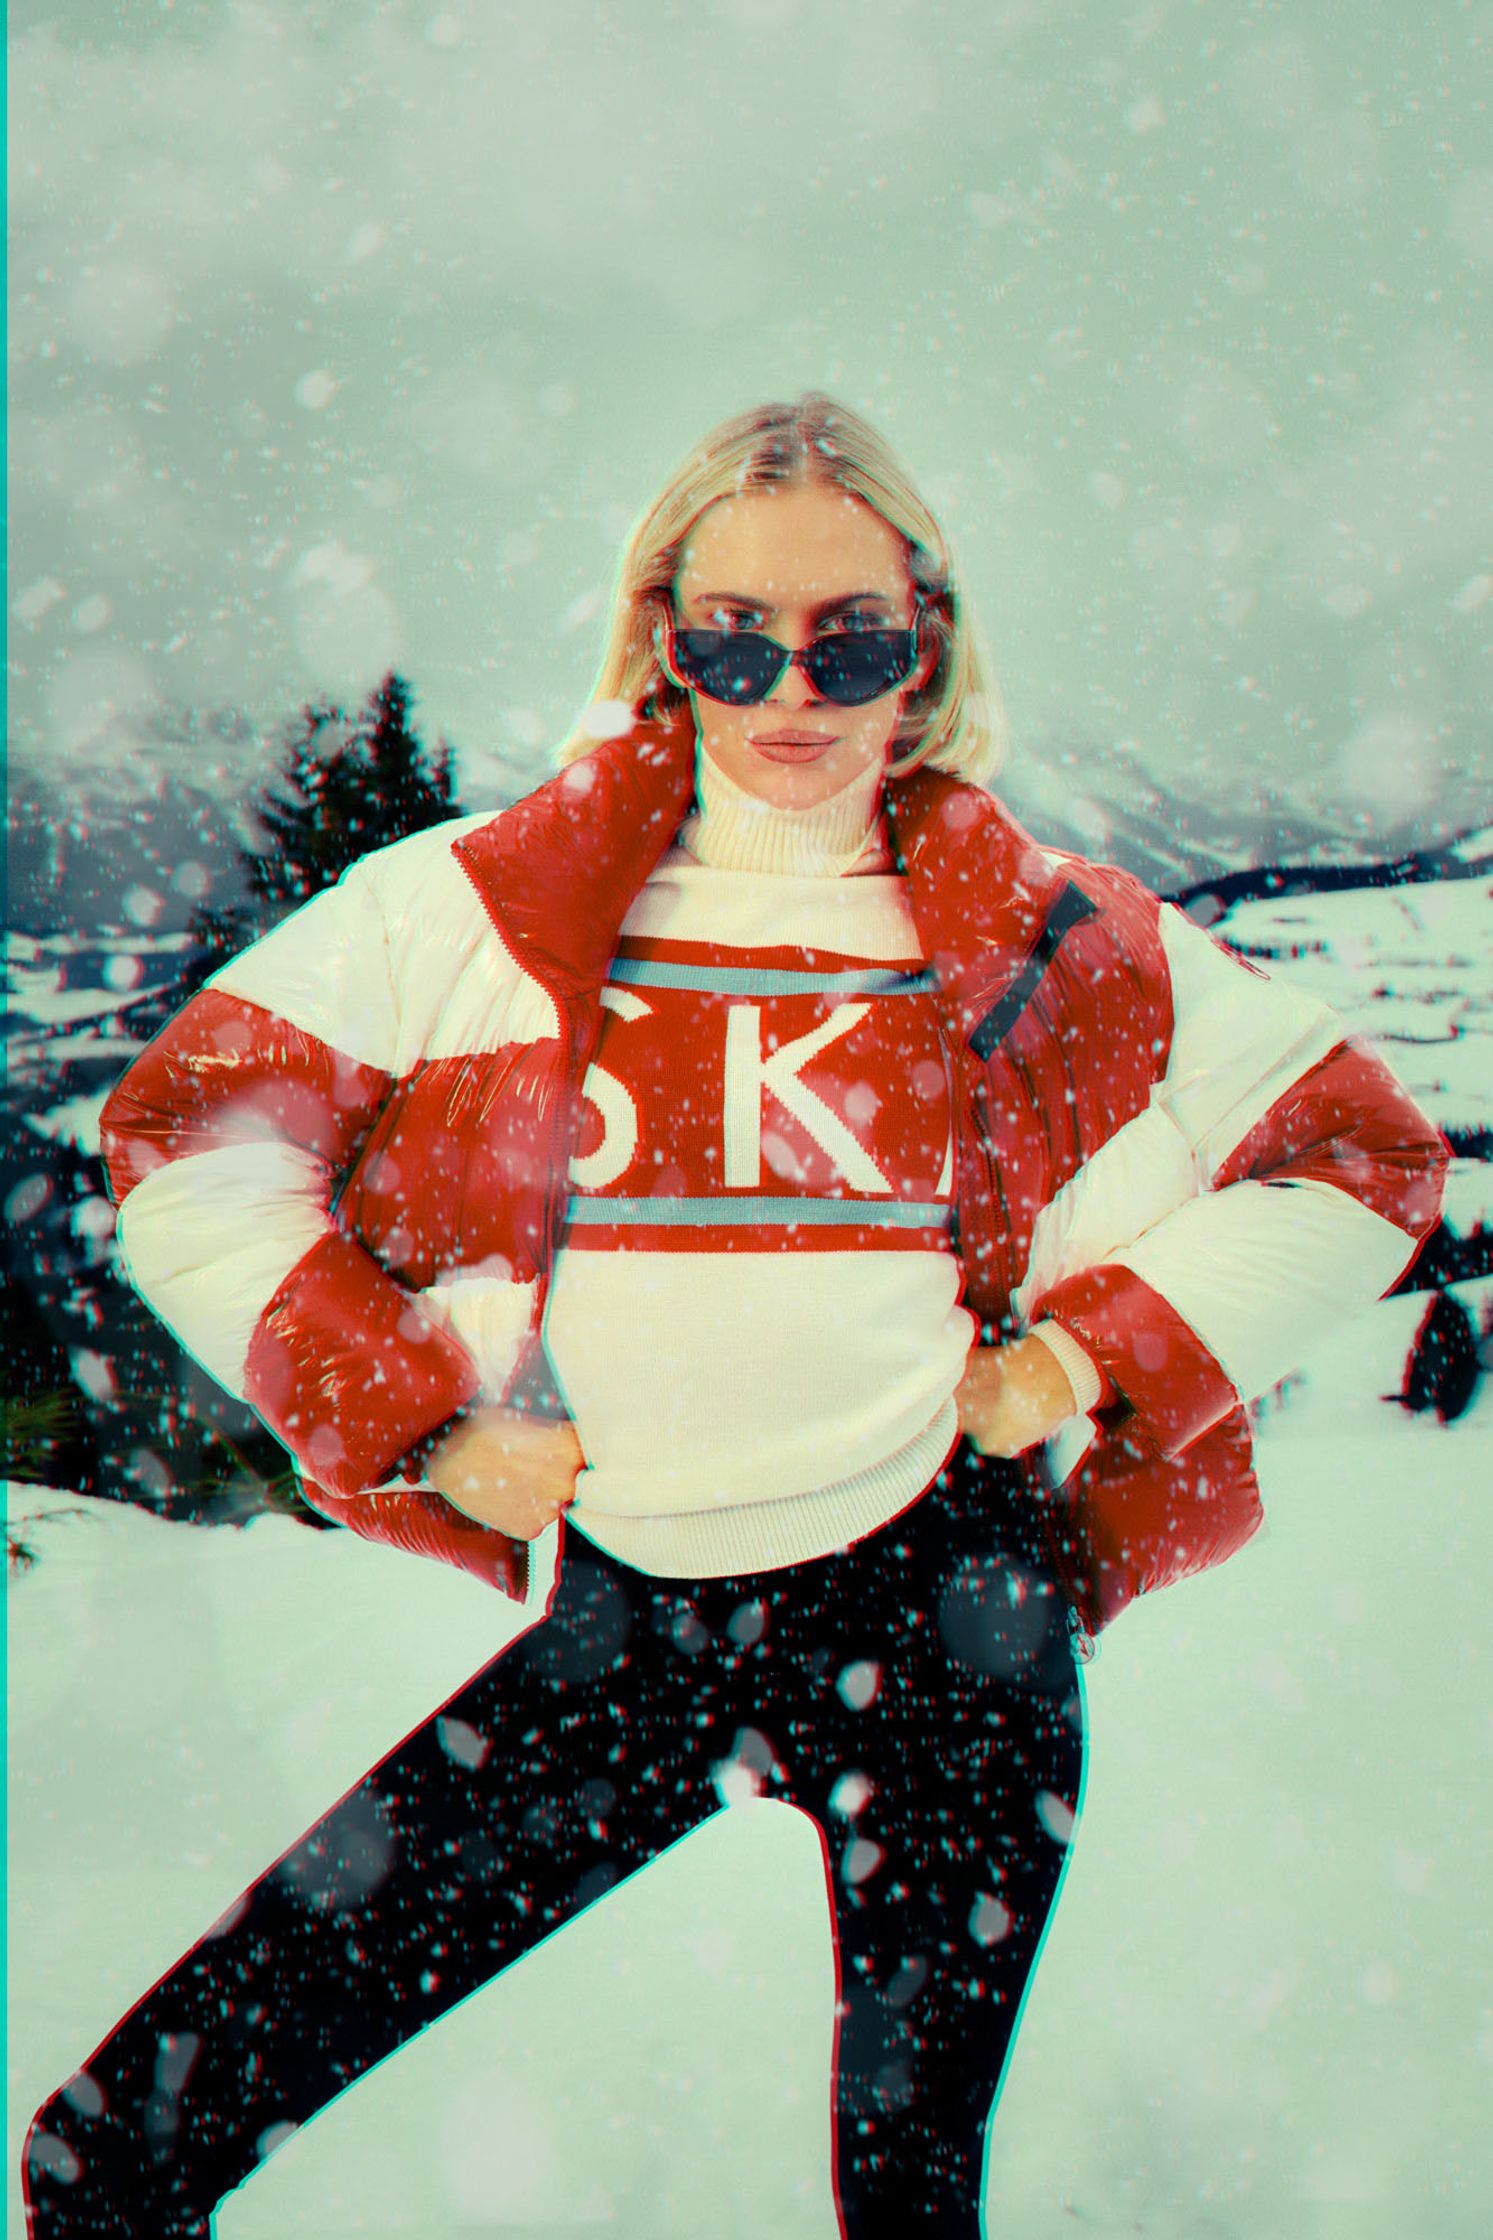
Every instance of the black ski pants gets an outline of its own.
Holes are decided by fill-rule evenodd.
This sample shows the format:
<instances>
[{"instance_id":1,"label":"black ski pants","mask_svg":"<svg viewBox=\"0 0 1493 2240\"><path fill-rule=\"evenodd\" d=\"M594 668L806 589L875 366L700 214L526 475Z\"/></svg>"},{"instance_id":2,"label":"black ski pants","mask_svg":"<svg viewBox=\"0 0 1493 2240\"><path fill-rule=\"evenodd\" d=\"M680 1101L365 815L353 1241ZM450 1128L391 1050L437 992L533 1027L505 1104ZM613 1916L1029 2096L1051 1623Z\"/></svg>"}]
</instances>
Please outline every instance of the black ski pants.
<instances>
[{"instance_id":1,"label":"black ski pants","mask_svg":"<svg viewBox=\"0 0 1493 2240\"><path fill-rule=\"evenodd\" d=\"M705 1580L659 1579L623 1566L568 1529L550 1609L375 1767L147 1994L37 2117L28 2140L27 2198L34 2240L207 2236L210 2213L274 2145L388 2055L744 1790L795 1804L820 1831L836 1946L835 2191L847 2240L979 2239L984 2130L1066 1858L1083 1773L1083 1709L1068 1615L1012 1467L961 1444L931 1488L890 1523L839 1553L784 1569ZM743 2200L740 2232L759 2229Z\"/></svg>"}]
</instances>

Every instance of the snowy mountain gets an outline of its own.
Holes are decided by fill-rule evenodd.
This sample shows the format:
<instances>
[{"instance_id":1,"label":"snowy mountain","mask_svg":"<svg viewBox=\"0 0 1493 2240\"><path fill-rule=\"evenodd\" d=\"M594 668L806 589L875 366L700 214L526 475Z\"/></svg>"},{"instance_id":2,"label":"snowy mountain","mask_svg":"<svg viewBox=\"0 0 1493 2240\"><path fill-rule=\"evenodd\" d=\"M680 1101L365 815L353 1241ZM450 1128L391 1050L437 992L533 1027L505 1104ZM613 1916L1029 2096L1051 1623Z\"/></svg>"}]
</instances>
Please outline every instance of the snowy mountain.
<instances>
[{"instance_id":1,"label":"snowy mountain","mask_svg":"<svg viewBox=\"0 0 1493 2240\"><path fill-rule=\"evenodd\" d=\"M246 795L242 784L225 791L225 768L207 756L192 755L177 768L146 760L98 771L81 784L58 785L33 768L13 769L8 808L8 924L39 937L76 929L181 932L204 902L221 907L239 899L244 888L240 848L252 835L252 824L238 804Z\"/></svg>"},{"instance_id":2,"label":"snowy mountain","mask_svg":"<svg viewBox=\"0 0 1493 2240\"><path fill-rule=\"evenodd\" d=\"M265 752L243 738L225 748L220 727L181 711L180 734L60 788L35 768L17 768L11 796L10 923L41 937L63 927L183 931L200 903L224 908L243 898L242 846L256 837L252 816L242 805L270 774ZM1437 815L1417 813L1391 832L1367 819L1333 822L1280 792L1228 796L1155 781L1136 752L1056 740L1022 753L995 781L994 789L1040 842L1122 865L1158 892L1176 896L1275 864L1353 876L1399 861L1409 878L1457 877L1467 835ZM538 766L514 777L514 797L548 775Z\"/></svg>"},{"instance_id":3,"label":"snowy mountain","mask_svg":"<svg viewBox=\"0 0 1493 2240\"><path fill-rule=\"evenodd\" d=\"M1435 814L1416 812L1390 832L1366 816L1350 822L1316 813L1285 789L1235 790L1229 794L1156 781L1138 752L1054 740L1018 757L995 781L995 790L1039 841L1129 869L1155 891L1176 898L1211 885L1226 890L1230 882L1276 876L1268 867L1289 866L1291 875L1336 872L1349 881L1400 863L1406 878L1459 877L1467 835ZM1485 860L1489 835L1482 834Z\"/></svg>"}]
</instances>

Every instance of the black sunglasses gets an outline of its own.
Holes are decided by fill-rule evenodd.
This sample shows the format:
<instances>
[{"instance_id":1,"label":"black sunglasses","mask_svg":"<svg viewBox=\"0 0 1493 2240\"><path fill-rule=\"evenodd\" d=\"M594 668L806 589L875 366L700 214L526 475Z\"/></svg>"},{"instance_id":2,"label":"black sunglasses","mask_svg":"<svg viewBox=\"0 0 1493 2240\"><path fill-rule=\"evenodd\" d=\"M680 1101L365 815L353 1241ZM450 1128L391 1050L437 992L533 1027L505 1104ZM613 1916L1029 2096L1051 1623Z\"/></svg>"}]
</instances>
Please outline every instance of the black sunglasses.
<instances>
[{"instance_id":1,"label":"black sunglasses","mask_svg":"<svg viewBox=\"0 0 1493 2240\"><path fill-rule=\"evenodd\" d=\"M805 647L792 652L761 632L684 629L671 619L668 623L670 658L679 677L709 698L737 706L762 701L772 692L790 666L799 666L820 699L852 707L874 700L905 681L916 665L918 642L917 628L857 631L817 638Z\"/></svg>"}]
</instances>

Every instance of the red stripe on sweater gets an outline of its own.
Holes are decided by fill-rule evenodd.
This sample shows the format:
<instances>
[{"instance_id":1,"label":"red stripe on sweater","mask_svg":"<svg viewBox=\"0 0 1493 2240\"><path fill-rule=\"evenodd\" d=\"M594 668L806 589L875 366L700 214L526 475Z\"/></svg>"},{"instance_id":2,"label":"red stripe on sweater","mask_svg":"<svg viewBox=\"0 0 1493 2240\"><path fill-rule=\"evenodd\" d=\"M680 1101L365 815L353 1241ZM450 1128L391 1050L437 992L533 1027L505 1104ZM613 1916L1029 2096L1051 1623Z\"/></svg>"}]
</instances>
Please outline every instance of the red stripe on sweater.
<instances>
[{"instance_id":1,"label":"red stripe on sweater","mask_svg":"<svg viewBox=\"0 0 1493 2240\"><path fill-rule=\"evenodd\" d=\"M118 1205L145 1175L171 1161L243 1141L286 1141L311 1152L335 1169L348 1160L391 1088L390 1075L354 1060L253 1003L204 989L147 1046L106 1101L101 1118L101 1141L110 1183Z\"/></svg>"},{"instance_id":2,"label":"red stripe on sweater","mask_svg":"<svg viewBox=\"0 0 1493 2240\"><path fill-rule=\"evenodd\" d=\"M604 1014L571 1168L571 1185L579 1196L712 1197L744 1190L805 1198L890 1195L916 1201L935 1201L949 1140L949 1089L935 1006L929 997L864 995L840 999L815 992L748 996L643 985L618 992L627 1006Z\"/></svg>"},{"instance_id":3,"label":"red stripe on sweater","mask_svg":"<svg viewBox=\"0 0 1493 2240\"><path fill-rule=\"evenodd\" d=\"M478 1380L465 1348L430 1321L406 1292L349 1238L332 1232L302 1258L277 1291L251 1340L245 1370L245 1396L310 1475L336 1495L352 1494L384 1482L413 1442L457 1411L476 1393Z\"/></svg>"},{"instance_id":4,"label":"red stripe on sweater","mask_svg":"<svg viewBox=\"0 0 1493 2240\"><path fill-rule=\"evenodd\" d=\"M561 1241L568 1251L690 1253L753 1253L762 1254L820 1252L835 1254L905 1250L924 1252L953 1250L948 1230L938 1226L910 1229L874 1224L825 1224L807 1220L739 1225L618 1224L578 1223L567 1227Z\"/></svg>"}]
</instances>

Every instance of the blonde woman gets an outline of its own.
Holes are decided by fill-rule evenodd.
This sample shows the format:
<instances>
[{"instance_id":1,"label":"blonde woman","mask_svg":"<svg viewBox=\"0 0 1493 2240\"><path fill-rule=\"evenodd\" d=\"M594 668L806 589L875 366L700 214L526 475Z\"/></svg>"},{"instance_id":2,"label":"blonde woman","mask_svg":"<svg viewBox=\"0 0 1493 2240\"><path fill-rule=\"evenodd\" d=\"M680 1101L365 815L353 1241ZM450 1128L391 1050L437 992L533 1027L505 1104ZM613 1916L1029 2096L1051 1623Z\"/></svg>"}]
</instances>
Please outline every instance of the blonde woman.
<instances>
[{"instance_id":1,"label":"blonde woman","mask_svg":"<svg viewBox=\"0 0 1493 2240\"><path fill-rule=\"evenodd\" d=\"M711 433L642 519L622 560L604 663L586 723L530 798L380 850L215 977L129 1070L105 1112L105 1141L131 1277L188 1348L286 1442L313 1504L360 1533L448 1561L522 1598L533 1541L555 1528L558 1577L527 1629L442 1709L481 1745L451 1756L431 1716L262 1877L40 2112L29 2145L34 2232L195 2235L276 2137L741 1792L791 1803L818 1831L837 1962L833 2183L845 2235L979 2234L984 2131L1067 1854L1083 1772L1079 1655L1129 1598L1231 1553L1259 1521L1245 1405L1293 1366L1314 1331L1387 1291L1437 1219L1446 1147L1389 1072L1323 1007L1272 984L1122 872L1042 848L982 785L997 764L998 708L941 530L873 429L820 395L745 413Z\"/></svg>"}]
</instances>

